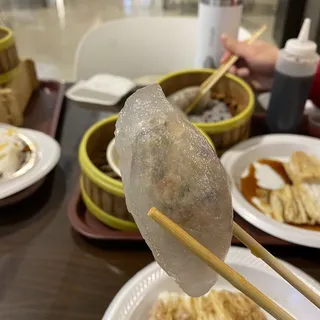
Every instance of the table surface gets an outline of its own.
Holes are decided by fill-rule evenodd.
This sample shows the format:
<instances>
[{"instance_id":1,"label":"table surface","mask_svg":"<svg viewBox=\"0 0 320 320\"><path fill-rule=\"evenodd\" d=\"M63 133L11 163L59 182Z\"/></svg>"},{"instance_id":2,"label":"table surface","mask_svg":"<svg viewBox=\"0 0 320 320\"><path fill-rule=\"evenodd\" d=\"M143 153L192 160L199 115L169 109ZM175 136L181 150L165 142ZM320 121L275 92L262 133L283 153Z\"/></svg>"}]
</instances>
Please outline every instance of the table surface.
<instances>
[{"instance_id":1,"label":"table surface","mask_svg":"<svg viewBox=\"0 0 320 320\"><path fill-rule=\"evenodd\" d=\"M62 155L58 166L50 175L38 192L18 205L0 210L0 320L44 320L101 319L107 307L117 292L134 274L153 260L152 254L144 243L123 244L89 241L72 230L67 219L67 206L79 178L79 169L77 160L78 146L84 131L100 118L105 116L110 110L103 113L82 108L76 103L65 99L62 118L59 125L58 139L62 148ZM320 257L319 250L296 246L291 247L268 247L273 254L293 264L320 281Z\"/></svg>"}]
</instances>

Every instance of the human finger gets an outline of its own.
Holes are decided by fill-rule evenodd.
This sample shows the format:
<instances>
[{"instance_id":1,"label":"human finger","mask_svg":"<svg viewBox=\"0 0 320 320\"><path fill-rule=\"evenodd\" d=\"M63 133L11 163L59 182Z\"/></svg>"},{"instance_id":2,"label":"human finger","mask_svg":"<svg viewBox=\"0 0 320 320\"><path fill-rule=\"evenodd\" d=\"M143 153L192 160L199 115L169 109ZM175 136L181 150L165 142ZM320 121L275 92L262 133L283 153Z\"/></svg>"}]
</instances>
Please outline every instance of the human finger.
<instances>
[{"instance_id":1,"label":"human finger","mask_svg":"<svg viewBox=\"0 0 320 320\"><path fill-rule=\"evenodd\" d=\"M252 47L248 44L244 42L239 42L239 41L232 38L225 34L224 33L221 37L221 40L225 48L229 53L237 55L237 56L246 58L251 56L252 54Z\"/></svg>"},{"instance_id":2,"label":"human finger","mask_svg":"<svg viewBox=\"0 0 320 320\"><path fill-rule=\"evenodd\" d=\"M244 78L248 77L250 74L250 70L247 68L238 68L236 72L236 73L239 77Z\"/></svg>"},{"instance_id":3,"label":"human finger","mask_svg":"<svg viewBox=\"0 0 320 320\"><path fill-rule=\"evenodd\" d=\"M231 57L231 53L229 52L225 52L221 59L220 63L223 64L226 62L227 62L227 60Z\"/></svg>"}]
</instances>

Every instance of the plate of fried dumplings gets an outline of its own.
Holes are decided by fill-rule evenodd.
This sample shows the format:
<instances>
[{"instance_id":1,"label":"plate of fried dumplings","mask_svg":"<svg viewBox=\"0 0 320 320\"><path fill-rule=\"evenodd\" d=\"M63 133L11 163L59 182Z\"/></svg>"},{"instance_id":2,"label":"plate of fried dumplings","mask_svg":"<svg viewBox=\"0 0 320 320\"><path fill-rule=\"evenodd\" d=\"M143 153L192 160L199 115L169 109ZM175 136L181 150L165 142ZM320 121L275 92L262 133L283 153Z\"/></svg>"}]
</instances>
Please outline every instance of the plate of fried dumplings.
<instances>
[{"instance_id":1,"label":"plate of fried dumplings","mask_svg":"<svg viewBox=\"0 0 320 320\"><path fill-rule=\"evenodd\" d=\"M270 320L274 319L251 300L238 291L229 283L221 277L212 289L206 294L197 298L193 298L183 293L174 280L165 273L155 261L144 268L128 281L114 298L101 320L180 320L184 319L193 320ZM243 248L231 247L226 258L228 264L285 309L296 319L303 319L314 320L319 319L320 311L260 259L251 254L249 250ZM320 290L319 284L299 269L282 261L289 269L316 292Z\"/></svg>"},{"instance_id":2,"label":"plate of fried dumplings","mask_svg":"<svg viewBox=\"0 0 320 320\"><path fill-rule=\"evenodd\" d=\"M232 185L232 197L234 210L251 224L276 237L293 243L311 247L320 248L320 139L296 135L276 134L252 138L237 145L224 154L221 160L230 177Z\"/></svg>"}]
</instances>

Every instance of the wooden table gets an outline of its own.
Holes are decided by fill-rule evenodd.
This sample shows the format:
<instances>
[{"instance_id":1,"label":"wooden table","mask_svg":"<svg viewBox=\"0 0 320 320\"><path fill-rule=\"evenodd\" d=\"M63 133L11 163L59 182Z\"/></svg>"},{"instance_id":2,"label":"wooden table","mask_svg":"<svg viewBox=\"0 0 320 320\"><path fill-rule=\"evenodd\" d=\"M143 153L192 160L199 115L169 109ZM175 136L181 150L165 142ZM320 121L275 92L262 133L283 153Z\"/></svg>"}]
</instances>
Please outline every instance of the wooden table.
<instances>
[{"instance_id":1,"label":"wooden table","mask_svg":"<svg viewBox=\"0 0 320 320\"><path fill-rule=\"evenodd\" d=\"M79 108L75 103L65 100L58 138L62 148L62 156L58 166L52 173L38 192L18 205L0 210L0 320L44 320L100 319L114 296L118 291L134 274L154 259L145 244L117 244L93 242L87 240L72 230L69 224L66 213L69 200L78 180L79 172L77 161L78 145L85 130L100 117L102 113ZM298 246L269 248L275 255L295 265L320 281L320 255L318 250Z\"/></svg>"}]
</instances>

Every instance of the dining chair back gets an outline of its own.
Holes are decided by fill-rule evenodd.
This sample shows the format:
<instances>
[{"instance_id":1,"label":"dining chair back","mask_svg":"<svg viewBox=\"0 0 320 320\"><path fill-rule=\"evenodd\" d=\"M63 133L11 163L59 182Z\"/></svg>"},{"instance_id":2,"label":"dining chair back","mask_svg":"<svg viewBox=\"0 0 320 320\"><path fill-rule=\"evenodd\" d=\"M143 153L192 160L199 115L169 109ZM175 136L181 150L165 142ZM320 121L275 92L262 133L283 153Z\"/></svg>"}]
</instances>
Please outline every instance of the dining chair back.
<instances>
[{"instance_id":1,"label":"dining chair back","mask_svg":"<svg viewBox=\"0 0 320 320\"><path fill-rule=\"evenodd\" d=\"M86 79L98 73L107 73L127 77L132 79L152 75L161 75L183 69L193 68L194 64L196 47L197 19L194 17L141 17L137 18L128 18L107 22L89 31L80 42L76 52L74 68L74 77L76 81ZM247 37L251 34L241 27L239 37Z\"/></svg>"},{"instance_id":2,"label":"dining chair back","mask_svg":"<svg viewBox=\"0 0 320 320\"><path fill-rule=\"evenodd\" d=\"M86 79L98 73L108 73L131 78L135 78L147 75L158 75L186 68L192 68L194 62L196 35L196 18L162 17L143 17L141 18L130 18L112 21L103 24L89 31L83 38L78 46L75 59L74 72L76 80Z\"/></svg>"}]
</instances>

